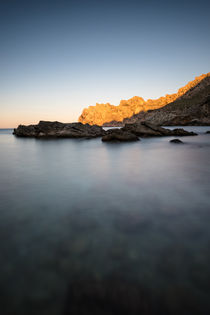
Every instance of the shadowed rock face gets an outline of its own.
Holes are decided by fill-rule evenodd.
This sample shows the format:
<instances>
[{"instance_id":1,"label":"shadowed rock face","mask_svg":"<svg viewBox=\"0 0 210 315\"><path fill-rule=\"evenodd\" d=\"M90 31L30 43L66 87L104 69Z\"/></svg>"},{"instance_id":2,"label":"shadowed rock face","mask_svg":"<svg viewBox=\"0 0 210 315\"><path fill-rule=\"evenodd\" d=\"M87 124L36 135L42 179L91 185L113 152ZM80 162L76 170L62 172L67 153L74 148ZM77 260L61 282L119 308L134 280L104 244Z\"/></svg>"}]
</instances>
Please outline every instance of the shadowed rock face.
<instances>
[{"instance_id":1,"label":"shadowed rock face","mask_svg":"<svg viewBox=\"0 0 210 315\"><path fill-rule=\"evenodd\" d=\"M210 107L208 97L210 94L210 73L206 73L196 78L183 87L179 89L177 93L166 95L157 99L148 99L146 102L143 98L136 96L128 100L122 100L118 106L115 106L108 103L106 104L96 104L96 106L90 106L84 109L78 120L83 123L94 124L108 126L123 126L127 123L134 123L140 121L146 120L159 125L188 125L192 124L197 125L210 125Z\"/></svg>"},{"instance_id":2,"label":"shadowed rock face","mask_svg":"<svg viewBox=\"0 0 210 315\"><path fill-rule=\"evenodd\" d=\"M166 136L192 136L197 135L197 134L193 132L189 132L183 129L176 129L172 130L160 127L150 123L145 122L141 122L141 123L130 124L126 124L125 127L122 128L122 130L133 133L134 134L141 137L147 137Z\"/></svg>"},{"instance_id":3,"label":"shadowed rock face","mask_svg":"<svg viewBox=\"0 0 210 315\"><path fill-rule=\"evenodd\" d=\"M169 141L171 142L169 143L182 144L184 143L179 139L173 139Z\"/></svg>"},{"instance_id":4,"label":"shadowed rock face","mask_svg":"<svg viewBox=\"0 0 210 315\"><path fill-rule=\"evenodd\" d=\"M207 96L203 99L191 98L187 99L183 98L176 101L160 109L154 110L153 112L145 114L143 119L154 124L165 126L182 125L210 125L210 97ZM208 89L210 94L210 83ZM210 82L210 76L209 78L209 84ZM202 94L199 96L202 97Z\"/></svg>"},{"instance_id":5,"label":"shadowed rock face","mask_svg":"<svg viewBox=\"0 0 210 315\"><path fill-rule=\"evenodd\" d=\"M100 137L104 135L105 131L99 126L79 123L67 123L55 122L41 121L36 125L28 125L30 126L19 125L17 129L14 129L13 134L19 137L25 137L48 138L54 138L52 137L59 138L91 138Z\"/></svg>"},{"instance_id":6,"label":"shadowed rock face","mask_svg":"<svg viewBox=\"0 0 210 315\"><path fill-rule=\"evenodd\" d=\"M137 136L133 133L126 131L125 131L121 129L111 129L106 132L106 133L107 134L102 137L102 141L106 142L111 141L129 142L130 141L137 141L139 140L138 136Z\"/></svg>"}]
</instances>

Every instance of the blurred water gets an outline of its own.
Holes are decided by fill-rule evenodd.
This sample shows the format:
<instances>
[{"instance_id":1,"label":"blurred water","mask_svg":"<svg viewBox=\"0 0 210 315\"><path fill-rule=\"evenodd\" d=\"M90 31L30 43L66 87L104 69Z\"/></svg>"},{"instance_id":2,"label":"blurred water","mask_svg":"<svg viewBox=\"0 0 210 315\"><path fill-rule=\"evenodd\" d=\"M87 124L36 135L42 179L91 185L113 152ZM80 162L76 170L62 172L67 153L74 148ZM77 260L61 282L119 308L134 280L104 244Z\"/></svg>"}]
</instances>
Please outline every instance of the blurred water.
<instances>
[{"instance_id":1,"label":"blurred water","mask_svg":"<svg viewBox=\"0 0 210 315\"><path fill-rule=\"evenodd\" d=\"M0 260L0 290L1 314L24 314L55 315L64 314L66 299L72 298L68 296L68 288L79 279L82 286L91 281L112 287L115 279L120 283L130 283L146 291L148 304L160 301L164 308L163 314L210 314L209 296L210 292L210 183L210 135L205 133L210 127L185 127L185 129L200 132L197 137L183 137L184 146L169 143L170 137L145 139L135 143L103 143L100 139L86 140L65 139L61 140L42 140L17 138L12 135L12 130L0 130L0 236L1 251Z\"/></svg>"}]
</instances>

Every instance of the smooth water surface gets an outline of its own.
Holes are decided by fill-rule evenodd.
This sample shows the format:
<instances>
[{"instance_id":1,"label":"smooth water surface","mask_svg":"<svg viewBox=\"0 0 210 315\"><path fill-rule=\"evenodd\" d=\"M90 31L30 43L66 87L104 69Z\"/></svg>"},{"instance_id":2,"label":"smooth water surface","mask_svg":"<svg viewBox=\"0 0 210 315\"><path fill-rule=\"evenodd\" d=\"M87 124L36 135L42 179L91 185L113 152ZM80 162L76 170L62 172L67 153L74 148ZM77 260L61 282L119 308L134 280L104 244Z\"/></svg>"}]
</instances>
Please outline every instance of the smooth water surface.
<instances>
[{"instance_id":1,"label":"smooth water surface","mask_svg":"<svg viewBox=\"0 0 210 315\"><path fill-rule=\"evenodd\" d=\"M135 296L132 292L133 288L142 294L147 305L143 314L210 314L210 308L210 183L210 135L205 133L210 127L185 127L185 129L199 132L199 136L182 138L183 145L169 143L170 137L145 139L134 143L103 143L101 139L85 140L76 139L50 140L42 140L18 138L12 135L12 130L0 130L0 240L1 248L0 263L1 267L0 280L0 288L1 314L26 315L58 315L69 314L72 305L80 303L83 298L78 293L86 288L87 299L94 299L98 291L96 287L117 294L117 303L123 303L122 295L129 302L130 297L135 305ZM97 314L109 314L99 310ZM148 311L156 305L156 310ZM78 310L71 314L80 314ZM123 283L125 288L122 294Z\"/></svg>"}]
</instances>

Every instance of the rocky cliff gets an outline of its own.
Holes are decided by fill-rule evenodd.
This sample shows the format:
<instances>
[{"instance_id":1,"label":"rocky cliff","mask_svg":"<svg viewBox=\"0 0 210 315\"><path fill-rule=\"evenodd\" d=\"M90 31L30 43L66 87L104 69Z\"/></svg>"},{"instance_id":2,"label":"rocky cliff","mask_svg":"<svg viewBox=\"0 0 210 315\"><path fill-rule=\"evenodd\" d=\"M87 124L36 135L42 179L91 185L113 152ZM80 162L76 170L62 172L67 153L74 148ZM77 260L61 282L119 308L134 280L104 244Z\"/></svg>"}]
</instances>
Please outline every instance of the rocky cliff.
<instances>
[{"instance_id":1,"label":"rocky cliff","mask_svg":"<svg viewBox=\"0 0 210 315\"><path fill-rule=\"evenodd\" d=\"M189 121L197 119L197 122L208 124L209 120L209 101L208 97L210 94L210 73L206 73L196 78L183 87L179 89L177 93L166 95L154 100L149 98L146 102L143 98L136 96L128 100L122 100L118 106L115 106L108 103L106 104L96 104L96 106L90 106L84 109L79 119L79 122L93 124L108 126L122 126L128 123L133 123L144 120L150 121L156 124L177 124L179 120L178 117L183 114L186 121L183 120L183 124L188 124ZM193 117L187 119L186 115Z\"/></svg>"},{"instance_id":2,"label":"rocky cliff","mask_svg":"<svg viewBox=\"0 0 210 315\"><path fill-rule=\"evenodd\" d=\"M210 73L206 77L195 86L189 89L185 94L178 98L174 101L163 107L150 112L145 113L142 118L137 118L136 122L137 121L147 121L154 124L167 126L174 125L210 125Z\"/></svg>"}]
</instances>

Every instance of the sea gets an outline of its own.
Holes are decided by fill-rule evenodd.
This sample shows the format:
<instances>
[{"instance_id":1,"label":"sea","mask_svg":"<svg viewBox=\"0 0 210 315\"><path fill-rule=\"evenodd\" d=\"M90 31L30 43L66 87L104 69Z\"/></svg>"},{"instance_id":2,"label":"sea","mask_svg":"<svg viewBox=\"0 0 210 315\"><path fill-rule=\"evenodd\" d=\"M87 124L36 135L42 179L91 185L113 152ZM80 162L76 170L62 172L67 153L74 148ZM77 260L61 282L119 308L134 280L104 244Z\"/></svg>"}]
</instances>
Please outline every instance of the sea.
<instances>
[{"instance_id":1,"label":"sea","mask_svg":"<svg viewBox=\"0 0 210 315\"><path fill-rule=\"evenodd\" d=\"M210 314L210 134L205 133L210 127L186 126L186 130L198 132L198 136L181 137L183 144L170 143L171 137L146 138L134 143L103 143L100 138L92 139L59 139L47 140L15 137L10 129L0 129L0 314L5 315L87 315L116 314L205 315Z\"/></svg>"}]
</instances>

